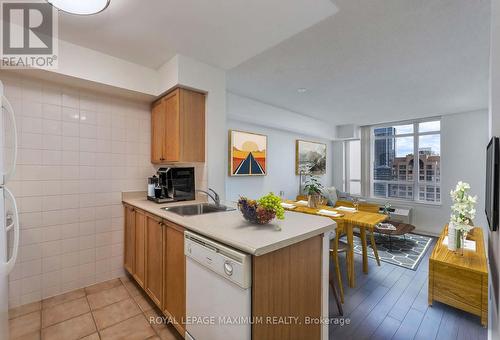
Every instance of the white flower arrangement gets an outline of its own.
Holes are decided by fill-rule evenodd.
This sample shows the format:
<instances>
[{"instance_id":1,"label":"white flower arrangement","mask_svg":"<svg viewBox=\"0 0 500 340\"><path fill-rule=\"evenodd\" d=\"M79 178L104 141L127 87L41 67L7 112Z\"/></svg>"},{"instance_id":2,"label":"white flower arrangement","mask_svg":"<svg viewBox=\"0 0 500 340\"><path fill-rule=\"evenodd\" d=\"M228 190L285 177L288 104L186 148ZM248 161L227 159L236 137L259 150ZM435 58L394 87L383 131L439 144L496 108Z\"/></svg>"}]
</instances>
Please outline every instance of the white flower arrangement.
<instances>
[{"instance_id":1,"label":"white flower arrangement","mask_svg":"<svg viewBox=\"0 0 500 340\"><path fill-rule=\"evenodd\" d=\"M477 202L477 196L472 196L468 194L471 186L467 183L460 181L456 186L455 190L452 190L450 193L453 203L451 207L452 214L451 215L451 222L455 225L455 229L463 232L467 233L474 227L470 226L470 225L475 217L476 212L475 205Z\"/></svg>"}]
</instances>

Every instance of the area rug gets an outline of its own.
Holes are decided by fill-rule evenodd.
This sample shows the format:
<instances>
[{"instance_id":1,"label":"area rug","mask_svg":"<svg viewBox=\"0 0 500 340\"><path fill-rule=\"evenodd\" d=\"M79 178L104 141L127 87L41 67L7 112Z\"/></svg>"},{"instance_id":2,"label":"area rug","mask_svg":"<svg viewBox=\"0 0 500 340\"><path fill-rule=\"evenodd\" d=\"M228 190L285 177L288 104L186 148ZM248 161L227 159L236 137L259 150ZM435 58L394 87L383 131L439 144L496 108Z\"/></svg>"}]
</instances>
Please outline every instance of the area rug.
<instances>
[{"instance_id":1,"label":"area rug","mask_svg":"<svg viewBox=\"0 0 500 340\"><path fill-rule=\"evenodd\" d=\"M404 236L391 236L390 242L388 236L376 233L375 234L375 239L380 260L389 263L413 270L416 270L422 258L432 242L433 238L431 237L409 233ZM362 247L360 237L354 237L354 253L362 255ZM375 258L368 235L367 236L367 243L368 257ZM346 238L345 236L340 239L346 243Z\"/></svg>"}]
</instances>

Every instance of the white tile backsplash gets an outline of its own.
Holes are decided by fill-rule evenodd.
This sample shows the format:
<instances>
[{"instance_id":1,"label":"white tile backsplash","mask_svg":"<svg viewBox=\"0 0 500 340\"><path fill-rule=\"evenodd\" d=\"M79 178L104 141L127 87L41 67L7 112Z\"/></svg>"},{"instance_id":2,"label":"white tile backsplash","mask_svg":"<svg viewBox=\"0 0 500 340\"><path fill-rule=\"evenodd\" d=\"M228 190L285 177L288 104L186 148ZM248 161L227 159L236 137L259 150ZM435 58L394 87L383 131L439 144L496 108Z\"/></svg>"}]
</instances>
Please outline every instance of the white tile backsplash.
<instances>
[{"instance_id":1,"label":"white tile backsplash","mask_svg":"<svg viewBox=\"0 0 500 340\"><path fill-rule=\"evenodd\" d=\"M121 201L121 191L145 191L147 177L154 173L150 160L150 114L149 105L93 93L86 90L73 89L51 83L14 76L1 79L5 87L5 92L14 107L19 131L19 154L16 174L9 186L16 195L20 211L21 235L18 263L9 278L10 284L9 302L11 307L17 306L122 275L123 249L123 212Z\"/></svg>"}]
</instances>

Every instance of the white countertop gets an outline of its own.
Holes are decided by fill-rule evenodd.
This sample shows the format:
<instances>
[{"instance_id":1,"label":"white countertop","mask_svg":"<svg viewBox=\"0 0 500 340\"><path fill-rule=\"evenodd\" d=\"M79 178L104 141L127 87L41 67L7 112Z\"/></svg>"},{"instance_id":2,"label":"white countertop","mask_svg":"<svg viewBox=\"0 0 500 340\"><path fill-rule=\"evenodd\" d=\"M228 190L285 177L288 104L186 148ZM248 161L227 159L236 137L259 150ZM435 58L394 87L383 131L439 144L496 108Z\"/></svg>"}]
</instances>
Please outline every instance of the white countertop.
<instances>
[{"instance_id":1,"label":"white countertop","mask_svg":"<svg viewBox=\"0 0 500 340\"><path fill-rule=\"evenodd\" d=\"M121 197L123 202L180 225L193 232L200 234L244 252L257 256L265 254L324 233L332 231L336 228L336 223L330 218L286 211L284 221L275 220L269 225L255 225L246 221L238 210L191 216L183 216L161 209L162 207L200 203L200 201L194 201L160 204L147 200L145 192L124 192Z\"/></svg>"}]
</instances>

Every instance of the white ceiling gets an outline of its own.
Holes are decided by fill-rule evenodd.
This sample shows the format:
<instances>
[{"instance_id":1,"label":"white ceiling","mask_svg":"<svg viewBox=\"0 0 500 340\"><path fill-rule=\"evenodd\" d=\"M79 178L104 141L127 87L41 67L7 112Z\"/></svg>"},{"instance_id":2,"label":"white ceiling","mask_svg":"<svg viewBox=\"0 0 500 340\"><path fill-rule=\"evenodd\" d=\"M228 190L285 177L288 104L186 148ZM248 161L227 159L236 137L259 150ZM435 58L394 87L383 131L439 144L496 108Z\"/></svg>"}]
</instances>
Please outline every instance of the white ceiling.
<instances>
[{"instance_id":1,"label":"white ceiling","mask_svg":"<svg viewBox=\"0 0 500 340\"><path fill-rule=\"evenodd\" d=\"M59 34L61 39L114 56L156 69L176 54L182 54L224 69L229 69L254 56L335 13L336 8L330 0L287 0L115 0L111 0L110 7L97 15L82 17L61 13L59 17Z\"/></svg>"},{"instance_id":2,"label":"white ceiling","mask_svg":"<svg viewBox=\"0 0 500 340\"><path fill-rule=\"evenodd\" d=\"M458 112L488 107L489 14L490 0L336 0L338 13L234 68L228 72L228 89L233 92L287 109L338 124L354 123L367 124ZM298 93L297 88L308 88L306 93Z\"/></svg>"}]
</instances>

